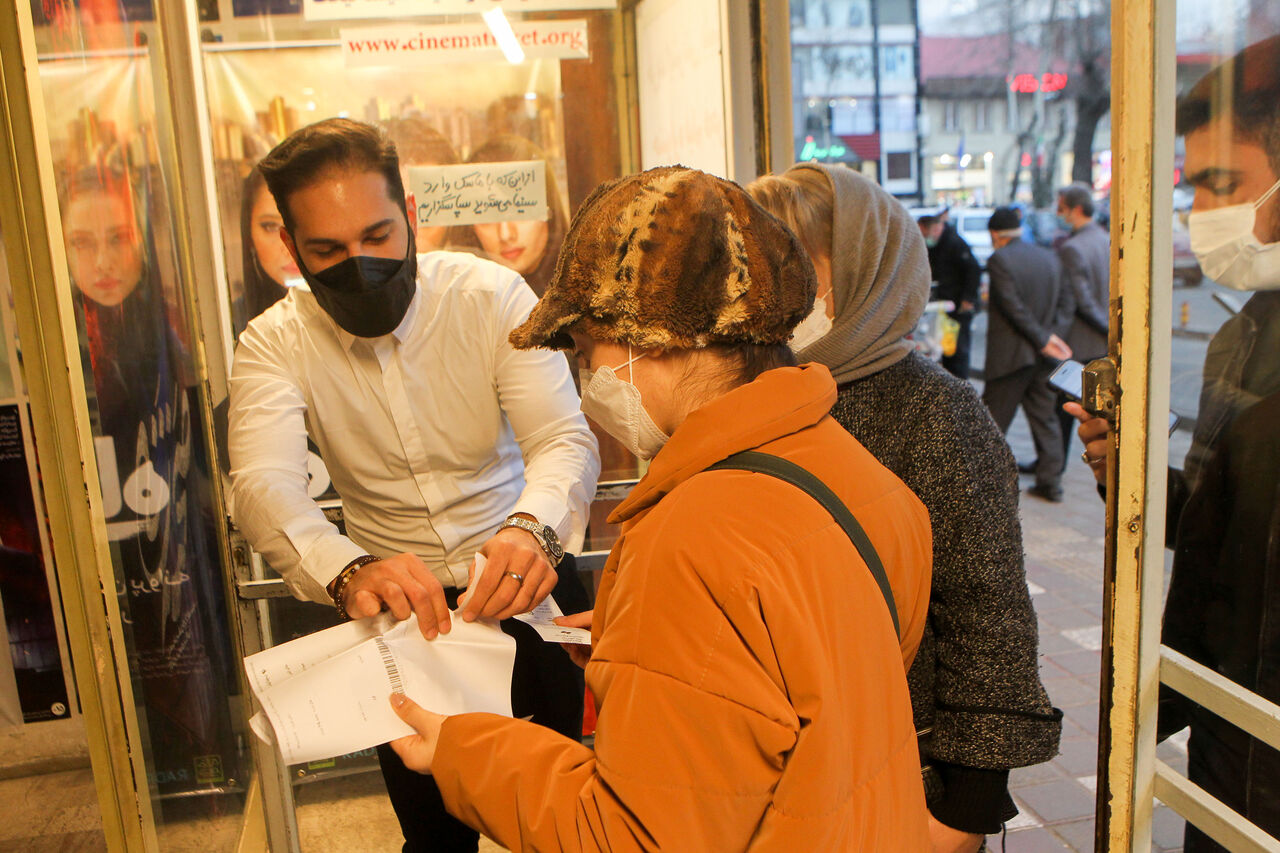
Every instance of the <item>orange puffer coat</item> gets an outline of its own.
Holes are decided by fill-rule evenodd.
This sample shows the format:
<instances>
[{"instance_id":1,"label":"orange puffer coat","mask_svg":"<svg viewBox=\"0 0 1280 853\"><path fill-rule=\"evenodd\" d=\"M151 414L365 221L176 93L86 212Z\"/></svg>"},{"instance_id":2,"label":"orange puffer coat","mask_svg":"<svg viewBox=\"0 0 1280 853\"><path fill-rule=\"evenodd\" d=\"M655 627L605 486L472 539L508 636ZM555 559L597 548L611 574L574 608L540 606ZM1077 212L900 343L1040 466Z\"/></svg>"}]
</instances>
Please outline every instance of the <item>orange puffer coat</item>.
<instances>
[{"instance_id":1,"label":"orange puffer coat","mask_svg":"<svg viewBox=\"0 0 1280 853\"><path fill-rule=\"evenodd\" d=\"M597 595L587 680L600 705L595 751L529 723L480 714L454 716L444 723L433 767L449 811L515 851L924 851L929 848L923 791L904 671L924 630L932 550L927 512L914 495L828 415L837 387L823 366L775 369L698 409L681 425L612 519L624 525ZM890 577L903 634L899 644L884 598L847 536L820 505L793 486L765 475L736 471L701 472L731 453L750 449L779 455L812 471L842 499L867 531Z\"/></svg>"}]
</instances>

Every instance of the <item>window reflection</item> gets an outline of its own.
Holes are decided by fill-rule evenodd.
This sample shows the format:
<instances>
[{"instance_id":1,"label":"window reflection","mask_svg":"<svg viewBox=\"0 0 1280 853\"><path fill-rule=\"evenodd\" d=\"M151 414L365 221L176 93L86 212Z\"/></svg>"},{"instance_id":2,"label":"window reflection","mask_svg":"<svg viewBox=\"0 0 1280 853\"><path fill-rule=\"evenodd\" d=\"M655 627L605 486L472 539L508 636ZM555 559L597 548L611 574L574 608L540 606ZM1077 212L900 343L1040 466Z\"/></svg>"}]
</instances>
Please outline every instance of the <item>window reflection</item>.
<instances>
[{"instance_id":1,"label":"window reflection","mask_svg":"<svg viewBox=\"0 0 1280 853\"><path fill-rule=\"evenodd\" d=\"M1176 121L1186 151L1178 173L1187 182L1175 203L1190 201L1187 242L1204 276L1176 276L1175 283L1197 285L1175 294L1183 330L1226 317L1204 348L1190 335L1177 335L1172 346L1175 377L1199 360L1203 365L1199 400L1180 401L1176 383L1172 396L1192 413L1193 431L1182 468L1169 469L1168 536L1174 554L1161 641L1270 701L1280 701L1280 455L1280 219L1280 34L1251 44L1229 59L1227 49L1198 80L1191 78L1179 97ZM1162 691L1159 724L1161 738L1189 726L1188 777L1195 783L1271 835L1280 835L1280 752L1168 688ZM1193 852L1225 850L1196 827L1187 826L1184 850ZM1265 15L1260 8L1252 22L1262 25Z\"/></svg>"},{"instance_id":2,"label":"window reflection","mask_svg":"<svg viewBox=\"0 0 1280 853\"><path fill-rule=\"evenodd\" d=\"M244 324L286 295L289 280L300 280L299 269L281 238L282 218L259 170L254 166L246 177L241 198L241 232L244 249Z\"/></svg>"},{"instance_id":3,"label":"window reflection","mask_svg":"<svg viewBox=\"0 0 1280 853\"><path fill-rule=\"evenodd\" d=\"M149 207L150 172L128 168L124 149L112 147L68 168L62 184L61 211L87 384L91 388L100 481L122 618L129 642L129 659L143 725L149 739L151 782L162 796L222 786L239 773L227 697L233 683L229 644L226 638L213 515L210 509L205 458L188 355L171 323Z\"/></svg>"}]
</instances>

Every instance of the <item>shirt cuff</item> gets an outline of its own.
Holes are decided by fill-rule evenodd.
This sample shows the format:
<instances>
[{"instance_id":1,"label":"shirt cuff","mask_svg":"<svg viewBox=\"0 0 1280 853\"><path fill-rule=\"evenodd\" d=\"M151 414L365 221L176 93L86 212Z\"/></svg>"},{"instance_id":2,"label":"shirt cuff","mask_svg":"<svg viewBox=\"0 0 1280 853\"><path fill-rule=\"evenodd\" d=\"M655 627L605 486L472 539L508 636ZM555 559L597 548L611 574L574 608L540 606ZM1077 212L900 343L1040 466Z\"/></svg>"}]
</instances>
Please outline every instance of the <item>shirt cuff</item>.
<instances>
[{"instance_id":1,"label":"shirt cuff","mask_svg":"<svg viewBox=\"0 0 1280 853\"><path fill-rule=\"evenodd\" d=\"M928 805L930 813L942 824L960 831L987 835L1000 832L1004 822L1017 815L1018 811L1008 791L1008 771L972 768L934 760L930 762L942 781L942 791Z\"/></svg>"},{"instance_id":2,"label":"shirt cuff","mask_svg":"<svg viewBox=\"0 0 1280 853\"><path fill-rule=\"evenodd\" d=\"M302 558L303 570L299 579L301 590L308 599L320 603L333 603L326 587L353 561L369 553L345 536L322 537Z\"/></svg>"},{"instance_id":3,"label":"shirt cuff","mask_svg":"<svg viewBox=\"0 0 1280 853\"><path fill-rule=\"evenodd\" d=\"M565 548L569 550L567 543L571 540L571 524L570 513L564 503L543 495L522 495L516 502L509 514L524 513L531 515L542 524L552 527Z\"/></svg>"}]
</instances>

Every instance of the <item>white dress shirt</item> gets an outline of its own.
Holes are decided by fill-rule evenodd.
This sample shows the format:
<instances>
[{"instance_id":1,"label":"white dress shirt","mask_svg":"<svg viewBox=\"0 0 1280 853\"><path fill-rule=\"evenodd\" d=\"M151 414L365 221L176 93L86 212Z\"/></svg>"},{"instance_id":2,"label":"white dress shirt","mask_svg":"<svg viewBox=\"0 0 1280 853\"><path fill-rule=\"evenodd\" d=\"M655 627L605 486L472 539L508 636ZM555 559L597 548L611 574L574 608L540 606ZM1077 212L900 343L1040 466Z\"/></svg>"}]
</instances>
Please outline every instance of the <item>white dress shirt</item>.
<instances>
[{"instance_id":1,"label":"white dress shirt","mask_svg":"<svg viewBox=\"0 0 1280 853\"><path fill-rule=\"evenodd\" d=\"M555 529L569 552L580 549L600 466L597 443L584 419L565 357L558 352L514 350L507 334L527 317L537 299L517 273L470 255L435 251L418 257L417 291L401 324L380 338L358 338L341 329L323 310L307 287L291 288L287 297L253 320L239 339L231 378L229 442L234 519L252 545L282 574L297 597L328 603L327 584L352 560L367 553L382 557L407 552L418 555L446 587L465 587L472 556L511 512L526 512ZM307 435L317 444L343 504L347 536L342 535L307 494Z\"/></svg>"}]
</instances>

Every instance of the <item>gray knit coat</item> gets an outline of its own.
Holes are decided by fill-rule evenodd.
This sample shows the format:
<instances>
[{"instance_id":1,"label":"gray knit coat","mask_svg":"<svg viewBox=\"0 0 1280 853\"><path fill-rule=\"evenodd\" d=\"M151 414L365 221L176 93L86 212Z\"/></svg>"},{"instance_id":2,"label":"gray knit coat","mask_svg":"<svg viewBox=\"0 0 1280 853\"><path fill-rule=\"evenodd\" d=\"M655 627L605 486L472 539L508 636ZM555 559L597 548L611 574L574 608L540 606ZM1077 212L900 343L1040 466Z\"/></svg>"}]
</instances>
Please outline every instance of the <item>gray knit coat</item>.
<instances>
[{"instance_id":1,"label":"gray knit coat","mask_svg":"<svg viewBox=\"0 0 1280 853\"><path fill-rule=\"evenodd\" d=\"M920 649L908 676L916 728L922 732L922 761L940 770L932 779L925 773L930 810L942 823L971 832L993 832L1015 812L1007 791L1007 770L1050 760L1057 754L1062 714L1052 707L1039 678L1036 618L1026 586L1015 462L1006 442L971 385L948 374L933 362L914 353L876 373L841 385L832 416L917 495L930 513L933 545L933 578L926 625Z\"/></svg>"}]
</instances>

